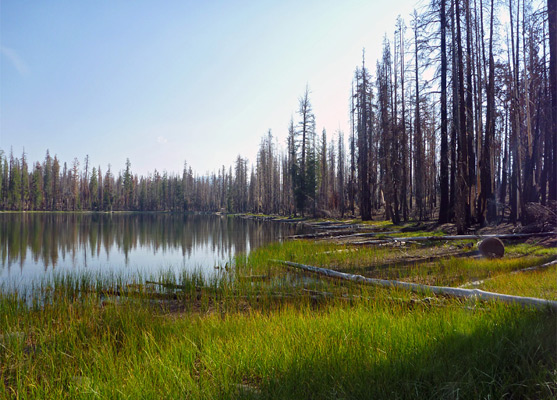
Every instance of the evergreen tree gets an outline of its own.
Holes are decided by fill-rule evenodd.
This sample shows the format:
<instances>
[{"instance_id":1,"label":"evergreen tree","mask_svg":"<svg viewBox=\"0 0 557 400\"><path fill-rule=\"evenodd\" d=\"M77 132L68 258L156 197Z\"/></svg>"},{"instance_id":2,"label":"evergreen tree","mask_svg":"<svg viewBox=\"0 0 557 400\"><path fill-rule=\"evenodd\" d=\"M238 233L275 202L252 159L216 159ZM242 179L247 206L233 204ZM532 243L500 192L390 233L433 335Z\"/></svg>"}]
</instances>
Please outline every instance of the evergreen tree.
<instances>
[{"instance_id":1,"label":"evergreen tree","mask_svg":"<svg viewBox=\"0 0 557 400\"><path fill-rule=\"evenodd\" d=\"M10 156L9 189L9 201L12 210L22 210L21 195L21 172L19 162L16 158L15 160L12 153Z\"/></svg>"},{"instance_id":2,"label":"evergreen tree","mask_svg":"<svg viewBox=\"0 0 557 400\"><path fill-rule=\"evenodd\" d=\"M307 85L304 95L299 98L299 103L298 114L300 119L298 123L296 132L298 144L300 151L297 157L298 159L299 170L297 171L295 196L296 202L296 208L301 212L303 216L306 209L308 200L314 201L315 197L316 178L314 146L315 144L315 118L309 98L309 88Z\"/></svg>"},{"instance_id":3,"label":"evergreen tree","mask_svg":"<svg viewBox=\"0 0 557 400\"><path fill-rule=\"evenodd\" d=\"M34 169L32 177L32 190L31 194L32 200L32 206L33 210L41 210L43 207L43 186L41 168L40 164L37 162Z\"/></svg>"}]
</instances>

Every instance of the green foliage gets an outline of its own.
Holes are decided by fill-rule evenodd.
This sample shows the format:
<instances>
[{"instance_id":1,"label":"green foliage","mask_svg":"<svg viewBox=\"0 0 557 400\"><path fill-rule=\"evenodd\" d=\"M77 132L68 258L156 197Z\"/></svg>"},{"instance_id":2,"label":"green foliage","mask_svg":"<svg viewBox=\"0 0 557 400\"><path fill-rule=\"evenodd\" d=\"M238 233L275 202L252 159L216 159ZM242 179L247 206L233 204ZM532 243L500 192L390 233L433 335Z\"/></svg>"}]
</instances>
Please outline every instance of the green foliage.
<instances>
[{"instance_id":1,"label":"green foliage","mask_svg":"<svg viewBox=\"0 0 557 400\"><path fill-rule=\"evenodd\" d=\"M32 205L34 210L38 210L42 209L43 205L43 190L42 177L39 169L35 167L32 177L32 195L33 203Z\"/></svg>"},{"instance_id":2,"label":"green foliage","mask_svg":"<svg viewBox=\"0 0 557 400\"><path fill-rule=\"evenodd\" d=\"M5 203L4 199L7 197L5 193L6 192L6 188L5 187L7 184L7 161L5 158L4 153L0 148L0 209L3 209L5 207L4 203Z\"/></svg>"},{"instance_id":3,"label":"green foliage","mask_svg":"<svg viewBox=\"0 0 557 400\"><path fill-rule=\"evenodd\" d=\"M89 183L89 191L91 198L91 207L93 210L97 210L99 206L98 195L98 186L97 171L95 167L93 167L90 180Z\"/></svg>"},{"instance_id":4,"label":"green foliage","mask_svg":"<svg viewBox=\"0 0 557 400\"><path fill-rule=\"evenodd\" d=\"M21 194L21 186L22 184L21 179L21 175L20 166L18 161L13 161L13 157L10 163L10 167L9 190L9 202L14 210L18 210L22 209Z\"/></svg>"}]
</instances>

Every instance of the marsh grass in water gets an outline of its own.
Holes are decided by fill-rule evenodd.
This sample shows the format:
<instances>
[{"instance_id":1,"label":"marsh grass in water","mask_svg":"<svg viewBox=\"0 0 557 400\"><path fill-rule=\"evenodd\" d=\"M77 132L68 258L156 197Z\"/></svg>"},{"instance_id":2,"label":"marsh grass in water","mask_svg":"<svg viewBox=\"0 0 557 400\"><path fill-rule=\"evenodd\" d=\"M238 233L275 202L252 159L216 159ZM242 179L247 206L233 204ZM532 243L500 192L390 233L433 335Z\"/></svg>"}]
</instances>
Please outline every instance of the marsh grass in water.
<instances>
[{"instance_id":1,"label":"marsh grass in water","mask_svg":"<svg viewBox=\"0 0 557 400\"><path fill-rule=\"evenodd\" d=\"M268 261L274 258L324 265L358 260L389 259L389 249L355 249L311 242L289 242L257 250L246 257L239 257L233 270L208 279L200 274L171 272L141 277L134 284L115 276L98 281L92 276L61 275L52 283L36 286L39 298L47 299L31 305L13 293L0 296L0 398L190 398L194 399L267 398L289 399L386 398L553 398L557 390L555 334L557 319L547 312L500 304L443 298L426 298L414 294L301 275ZM525 285L537 282L526 274L513 274L529 280ZM462 268L463 264L447 262L450 269ZM467 266L481 271L494 265Z\"/></svg>"}]
</instances>

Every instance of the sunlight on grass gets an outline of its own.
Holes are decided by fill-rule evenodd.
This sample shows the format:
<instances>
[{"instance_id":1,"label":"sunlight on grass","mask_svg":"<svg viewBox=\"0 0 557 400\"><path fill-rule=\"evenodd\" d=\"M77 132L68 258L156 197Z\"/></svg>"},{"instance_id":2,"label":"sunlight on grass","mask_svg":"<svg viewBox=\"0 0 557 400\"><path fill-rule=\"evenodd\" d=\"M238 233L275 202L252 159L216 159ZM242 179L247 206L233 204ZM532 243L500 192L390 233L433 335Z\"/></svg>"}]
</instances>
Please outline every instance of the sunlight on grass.
<instances>
[{"instance_id":1,"label":"sunlight on grass","mask_svg":"<svg viewBox=\"0 0 557 400\"><path fill-rule=\"evenodd\" d=\"M207 399L251 398L455 398L502 398L511 392L518 398L551 398L557 389L555 370L557 318L547 312L503 304L437 297L429 298L400 290L377 288L301 274L269 261L274 258L322 266L341 265L345 268L359 268L369 274L395 275L402 279L459 283L474 275L499 276L484 283L483 289L557 299L557 268L533 273L508 274L513 270L540 263L551 255L521 257L497 260L454 258L425 264L395 265L375 271L362 268L424 251L421 246L402 249L341 246L322 242L295 241L259 248L246 257L238 257L233 271L208 278L197 272L162 272L154 276L144 276L131 283L121 276L57 275L53 280L36 285L33 301L13 294L0 294L0 398L184 398Z\"/></svg>"},{"instance_id":2,"label":"sunlight on grass","mask_svg":"<svg viewBox=\"0 0 557 400\"><path fill-rule=\"evenodd\" d=\"M140 299L99 304L96 295L85 296L78 300L59 297L55 302L40 309L29 309L13 299L1 298L0 308L4 317L1 322L1 373L0 394L22 398L140 397L145 398L249 398L260 395L273 398L330 398L334 392L348 398L406 396L436 398L449 391L472 397L480 394L499 397L512 388L517 395L547 398L555 387L551 370L555 352L553 334L556 327L554 318L543 313L488 303L471 312L458 301L444 301L445 307L429 307L389 298L388 292L372 290L362 294L372 297L351 302L307 303L286 306L273 312L263 309L245 312L209 313L190 312L174 317Z\"/></svg>"},{"instance_id":3,"label":"sunlight on grass","mask_svg":"<svg viewBox=\"0 0 557 400\"><path fill-rule=\"evenodd\" d=\"M530 271L522 273L501 275L496 277L481 284L479 288L489 291L500 293L510 293L522 296L543 298L550 300L557 300L557 267L555 266L546 270L534 271Z\"/></svg>"}]
</instances>

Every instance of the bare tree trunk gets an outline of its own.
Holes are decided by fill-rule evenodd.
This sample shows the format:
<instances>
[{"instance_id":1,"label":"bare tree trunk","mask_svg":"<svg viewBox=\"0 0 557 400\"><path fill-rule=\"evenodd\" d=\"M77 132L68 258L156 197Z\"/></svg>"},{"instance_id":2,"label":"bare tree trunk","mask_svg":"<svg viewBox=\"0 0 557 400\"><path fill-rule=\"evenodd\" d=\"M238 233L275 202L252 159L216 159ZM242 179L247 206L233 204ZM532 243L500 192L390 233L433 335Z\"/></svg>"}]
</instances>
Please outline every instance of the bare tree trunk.
<instances>
[{"instance_id":1,"label":"bare tree trunk","mask_svg":"<svg viewBox=\"0 0 557 400\"><path fill-rule=\"evenodd\" d=\"M487 212L487 223L493 223L496 217L496 211L493 184L492 154L491 154L495 133L495 104L494 81L493 33L494 7L494 0L491 0L490 13L490 28L489 51L489 73L487 91L487 103L486 126L480 166L481 188L479 203L479 222L484 225L486 221L484 212Z\"/></svg>"},{"instance_id":2,"label":"bare tree trunk","mask_svg":"<svg viewBox=\"0 0 557 400\"><path fill-rule=\"evenodd\" d=\"M423 143L422 126L420 110L420 100L418 52L419 47L418 38L418 17L415 13L414 41L415 43L415 92L416 96L415 105L415 121L414 150L415 154L414 158L415 178L415 187L416 205L418 209L418 214L419 220L423 220L425 216L424 203L424 158Z\"/></svg>"},{"instance_id":3,"label":"bare tree trunk","mask_svg":"<svg viewBox=\"0 0 557 400\"><path fill-rule=\"evenodd\" d=\"M546 142L553 142L549 145L546 144L546 154L553 154L547 158L547 164L549 179L549 200L557 201L557 164L556 160L557 154L557 0L548 0L549 43L550 53L550 84L551 100L552 130L551 139Z\"/></svg>"},{"instance_id":4,"label":"bare tree trunk","mask_svg":"<svg viewBox=\"0 0 557 400\"><path fill-rule=\"evenodd\" d=\"M475 201L476 189L475 157L474 134L474 120L473 97L474 88L472 82L472 77L474 73L474 67L472 47L472 28L471 23L470 0L465 0L466 41L466 102L465 111L466 109L466 128L467 154L468 158L467 163L467 174L468 198L466 206L466 225L469 226L476 208L472 207Z\"/></svg>"},{"instance_id":5,"label":"bare tree trunk","mask_svg":"<svg viewBox=\"0 0 557 400\"><path fill-rule=\"evenodd\" d=\"M452 88L452 113L451 136L451 158L449 203L450 219L456 218L457 209L457 197L458 153L458 135L460 131L459 97L458 94L458 76L457 53L456 26L456 0L451 0L451 38L452 44L451 48L452 70L451 74Z\"/></svg>"},{"instance_id":6,"label":"bare tree trunk","mask_svg":"<svg viewBox=\"0 0 557 400\"><path fill-rule=\"evenodd\" d=\"M358 104L360 108L358 115L358 174L360 194L360 214L363 221L371 220L371 203L369 181L369 164L368 160L369 152L369 142L368 138L369 134L368 123L368 106L367 93L368 89L367 74L365 66L365 58L363 58L361 76L362 81L358 91L358 95L359 99Z\"/></svg>"},{"instance_id":7,"label":"bare tree trunk","mask_svg":"<svg viewBox=\"0 0 557 400\"><path fill-rule=\"evenodd\" d=\"M460 17L460 0L456 0L455 18L456 20L457 55L458 81L458 98L459 120L458 161L458 168L456 202L456 220L457 230L459 234L463 234L466 230L468 226L467 211L469 207L468 200L468 191L469 187L468 180L469 175L468 166L467 128L466 109L464 94L464 64L463 60L461 26Z\"/></svg>"},{"instance_id":8,"label":"bare tree trunk","mask_svg":"<svg viewBox=\"0 0 557 400\"><path fill-rule=\"evenodd\" d=\"M354 88L352 85L351 108L351 127L350 150L350 168L349 191L349 207L352 215L356 214L355 213L355 176L356 166L355 143L355 106L354 102L355 96Z\"/></svg>"},{"instance_id":9,"label":"bare tree trunk","mask_svg":"<svg viewBox=\"0 0 557 400\"><path fill-rule=\"evenodd\" d=\"M401 143L402 147L402 168L401 191L400 195L403 218L404 221L408 221L408 206L407 197L408 175L408 144L406 128L405 92L405 50L404 35L405 27L403 19L399 19L398 23L400 55L400 60L401 92L401 105L402 109L400 133L402 137Z\"/></svg>"},{"instance_id":10,"label":"bare tree trunk","mask_svg":"<svg viewBox=\"0 0 557 400\"><path fill-rule=\"evenodd\" d=\"M445 223L449 221L449 155L447 125L447 65L446 42L446 19L445 0L440 0L440 5L441 55L441 96L440 100L441 112L441 138L440 161L440 196L439 223Z\"/></svg>"}]
</instances>

